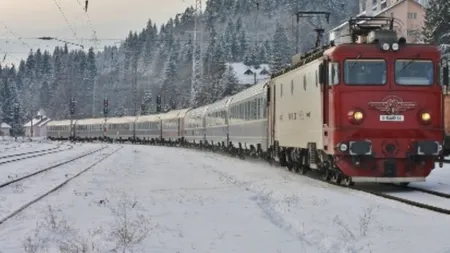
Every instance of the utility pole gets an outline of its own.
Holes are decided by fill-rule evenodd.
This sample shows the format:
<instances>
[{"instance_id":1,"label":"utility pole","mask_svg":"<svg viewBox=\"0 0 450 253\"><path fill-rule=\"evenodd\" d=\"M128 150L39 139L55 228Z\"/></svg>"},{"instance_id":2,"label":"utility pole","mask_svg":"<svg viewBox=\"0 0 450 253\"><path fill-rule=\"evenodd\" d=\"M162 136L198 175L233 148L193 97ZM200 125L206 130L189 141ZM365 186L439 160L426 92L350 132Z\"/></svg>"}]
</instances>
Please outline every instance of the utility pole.
<instances>
[{"instance_id":1,"label":"utility pole","mask_svg":"<svg viewBox=\"0 0 450 253\"><path fill-rule=\"evenodd\" d=\"M107 127L107 123L108 107L108 98L105 98L104 101L104 106L103 110L104 118L104 123L103 136L104 141L106 137Z\"/></svg>"},{"instance_id":2,"label":"utility pole","mask_svg":"<svg viewBox=\"0 0 450 253\"><path fill-rule=\"evenodd\" d=\"M75 132L74 130L73 121L73 117L75 113L75 102L76 102L74 98L72 97L70 100L69 104L70 116L70 137L68 138L73 138L75 137L74 132Z\"/></svg>"},{"instance_id":3,"label":"utility pole","mask_svg":"<svg viewBox=\"0 0 450 253\"><path fill-rule=\"evenodd\" d=\"M14 136L16 140L17 138L17 130L19 123L19 112L20 110L19 105L20 104L16 103L14 105L14 121L13 132L13 136Z\"/></svg>"},{"instance_id":4,"label":"utility pole","mask_svg":"<svg viewBox=\"0 0 450 253\"><path fill-rule=\"evenodd\" d=\"M331 14L330 12L322 11L296 11L295 15L296 15L297 26L296 27L296 52L298 55L299 51L299 22L301 17L312 17L321 15L325 16L327 23L329 23L330 16ZM315 47L319 47L321 43L322 38L324 31L324 29L319 26L320 27L314 29L317 34L315 45Z\"/></svg>"},{"instance_id":5,"label":"utility pole","mask_svg":"<svg viewBox=\"0 0 450 253\"><path fill-rule=\"evenodd\" d=\"M133 52L133 57L132 76L132 83L133 101L133 116L137 117L137 56L134 47ZM133 125L133 142L135 142L136 138L136 123L134 120Z\"/></svg>"},{"instance_id":6,"label":"utility pole","mask_svg":"<svg viewBox=\"0 0 450 253\"><path fill-rule=\"evenodd\" d=\"M191 88L190 101L190 105L194 107L195 101L195 92L199 87L202 83L203 73L203 59L202 50L203 42L202 7L202 0L195 0L194 19L193 43L192 69ZM197 32L200 32L200 42L197 48Z\"/></svg>"}]
</instances>

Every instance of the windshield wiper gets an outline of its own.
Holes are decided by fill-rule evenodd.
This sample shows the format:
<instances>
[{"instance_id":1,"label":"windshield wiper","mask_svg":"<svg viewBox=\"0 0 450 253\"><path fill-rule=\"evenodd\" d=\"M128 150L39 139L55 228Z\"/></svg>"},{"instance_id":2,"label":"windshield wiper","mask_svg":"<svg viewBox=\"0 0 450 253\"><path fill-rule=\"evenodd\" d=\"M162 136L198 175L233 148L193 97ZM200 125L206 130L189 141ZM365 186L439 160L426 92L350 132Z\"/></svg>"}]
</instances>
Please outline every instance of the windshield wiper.
<instances>
[{"instance_id":1,"label":"windshield wiper","mask_svg":"<svg viewBox=\"0 0 450 253\"><path fill-rule=\"evenodd\" d=\"M418 54L414 57L416 58L414 58L407 63L398 73L400 73L404 70L411 64L417 60L420 56L420 54Z\"/></svg>"},{"instance_id":2,"label":"windshield wiper","mask_svg":"<svg viewBox=\"0 0 450 253\"><path fill-rule=\"evenodd\" d=\"M351 71L355 66L358 62L359 61L355 61L350 68L349 71ZM361 55L361 53L359 53L357 57L356 58L356 59L360 59Z\"/></svg>"}]
</instances>

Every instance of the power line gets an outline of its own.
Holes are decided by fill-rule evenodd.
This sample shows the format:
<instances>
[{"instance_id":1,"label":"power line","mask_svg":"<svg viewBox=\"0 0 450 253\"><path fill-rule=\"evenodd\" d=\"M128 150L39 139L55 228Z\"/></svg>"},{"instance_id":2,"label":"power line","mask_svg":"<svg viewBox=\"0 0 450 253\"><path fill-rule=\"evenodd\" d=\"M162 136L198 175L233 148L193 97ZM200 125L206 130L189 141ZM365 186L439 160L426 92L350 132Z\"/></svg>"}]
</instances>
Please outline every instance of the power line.
<instances>
[{"instance_id":1,"label":"power line","mask_svg":"<svg viewBox=\"0 0 450 253\"><path fill-rule=\"evenodd\" d=\"M7 26L5 22L0 20L0 22L8 32L22 42L22 44L26 46L31 50L32 48L25 42L21 36L19 36L15 33Z\"/></svg>"},{"instance_id":2,"label":"power line","mask_svg":"<svg viewBox=\"0 0 450 253\"><path fill-rule=\"evenodd\" d=\"M69 28L72 32L75 38L81 42L77 37L75 30L73 28L68 20L61 7L56 0L53 0L60 12Z\"/></svg>"}]
</instances>

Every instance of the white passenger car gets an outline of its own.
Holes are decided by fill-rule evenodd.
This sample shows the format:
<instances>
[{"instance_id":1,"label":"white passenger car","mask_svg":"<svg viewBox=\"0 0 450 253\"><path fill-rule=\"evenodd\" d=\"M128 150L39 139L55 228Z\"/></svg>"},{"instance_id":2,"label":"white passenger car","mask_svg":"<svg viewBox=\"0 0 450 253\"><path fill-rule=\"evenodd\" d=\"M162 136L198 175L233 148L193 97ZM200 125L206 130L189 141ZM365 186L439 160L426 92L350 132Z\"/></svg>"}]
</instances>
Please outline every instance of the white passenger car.
<instances>
[{"instance_id":1,"label":"white passenger car","mask_svg":"<svg viewBox=\"0 0 450 253\"><path fill-rule=\"evenodd\" d=\"M184 137L187 143L194 144L204 144L206 139L205 136L205 117L207 109L207 106L203 106L195 109L189 110L186 114L184 118Z\"/></svg>"},{"instance_id":2,"label":"white passenger car","mask_svg":"<svg viewBox=\"0 0 450 253\"><path fill-rule=\"evenodd\" d=\"M205 139L209 145L213 145L217 146L219 145L224 147L228 146L228 108L229 104L233 97L227 97L208 106L206 112L206 120Z\"/></svg>"},{"instance_id":3,"label":"white passenger car","mask_svg":"<svg viewBox=\"0 0 450 253\"><path fill-rule=\"evenodd\" d=\"M47 129L47 137L52 138L68 138L70 135L70 120L59 120L57 121L51 121L46 125Z\"/></svg>"},{"instance_id":4,"label":"white passenger car","mask_svg":"<svg viewBox=\"0 0 450 253\"><path fill-rule=\"evenodd\" d=\"M118 117L108 118L107 121L107 126L108 124L106 135L107 137L115 139L120 139L118 138L125 139L132 138L133 136L133 130L134 124L137 119L137 117L133 116L127 116L125 117Z\"/></svg>"},{"instance_id":5,"label":"white passenger car","mask_svg":"<svg viewBox=\"0 0 450 253\"><path fill-rule=\"evenodd\" d=\"M104 131L104 125L105 121L104 118L92 118L88 119L77 119L73 120L73 125L75 129L74 132L75 136L81 138L94 138L103 137Z\"/></svg>"},{"instance_id":6,"label":"white passenger car","mask_svg":"<svg viewBox=\"0 0 450 253\"><path fill-rule=\"evenodd\" d=\"M186 109L174 110L161 115L160 120L161 118L162 130L162 139L171 143L180 142L184 135L184 118L186 114L191 108Z\"/></svg>"},{"instance_id":7,"label":"white passenger car","mask_svg":"<svg viewBox=\"0 0 450 253\"><path fill-rule=\"evenodd\" d=\"M136 137L140 139L144 139L149 140L153 142L155 141L159 141L161 137L161 127L160 118L162 114L154 114L152 115L147 115L139 116L136 120Z\"/></svg>"},{"instance_id":8,"label":"white passenger car","mask_svg":"<svg viewBox=\"0 0 450 253\"><path fill-rule=\"evenodd\" d=\"M233 98L228 106L229 106L230 115L229 120L229 140L235 148L239 148L240 146L244 149L252 151L258 150L263 151L267 151L267 126L266 95L267 90L266 81L255 85L233 96Z\"/></svg>"}]
</instances>

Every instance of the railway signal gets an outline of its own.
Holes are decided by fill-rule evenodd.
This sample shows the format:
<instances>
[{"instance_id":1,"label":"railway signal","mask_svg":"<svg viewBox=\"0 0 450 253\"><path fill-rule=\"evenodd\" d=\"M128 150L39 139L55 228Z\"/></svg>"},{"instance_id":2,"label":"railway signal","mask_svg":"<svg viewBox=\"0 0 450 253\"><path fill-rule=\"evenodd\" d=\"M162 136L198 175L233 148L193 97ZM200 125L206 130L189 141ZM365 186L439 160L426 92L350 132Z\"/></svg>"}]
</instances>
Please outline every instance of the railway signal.
<instances>
[{"instance_id":1,"label":"railway signal","mask_svg":"<svg viewBox=\"0 0 450 253\"><path fill-rule=\"evenodd\" d=\"M71 98L70 101L70 114L72 117L75 113L75 102L74 98Z\"/></svg>"},{"instance_id":2,"label":"railway signal","mask_svg":"<svg viewBox=\"0 0 450 253\"><path fill-rule=\"evenodd\" d=\"M156 102L156 110L157 112L161 112L161 95L157 95Z\"/></svg>"},{"instance_id":3,"label":"railway signal","mask_svg":"<svg viewBox=\"0 0 450 253\"><path fill-rule=\"evenodd\" d=\"M106 97L104 100L104 105L103 112L105 116L105 118L108 113L108 100Z\"/></svg>"},{"instance_id":4,"label":"railway signal","mask_svg":"<svg viewBox=\"0 0 450 253\"><path fill-rule=\"evenodd\" d=\"M16 102L14 105L14 116L15 122L17 122L19 118L19 111L20 109L18 104Z\"/></svg>"}]
</instances>

